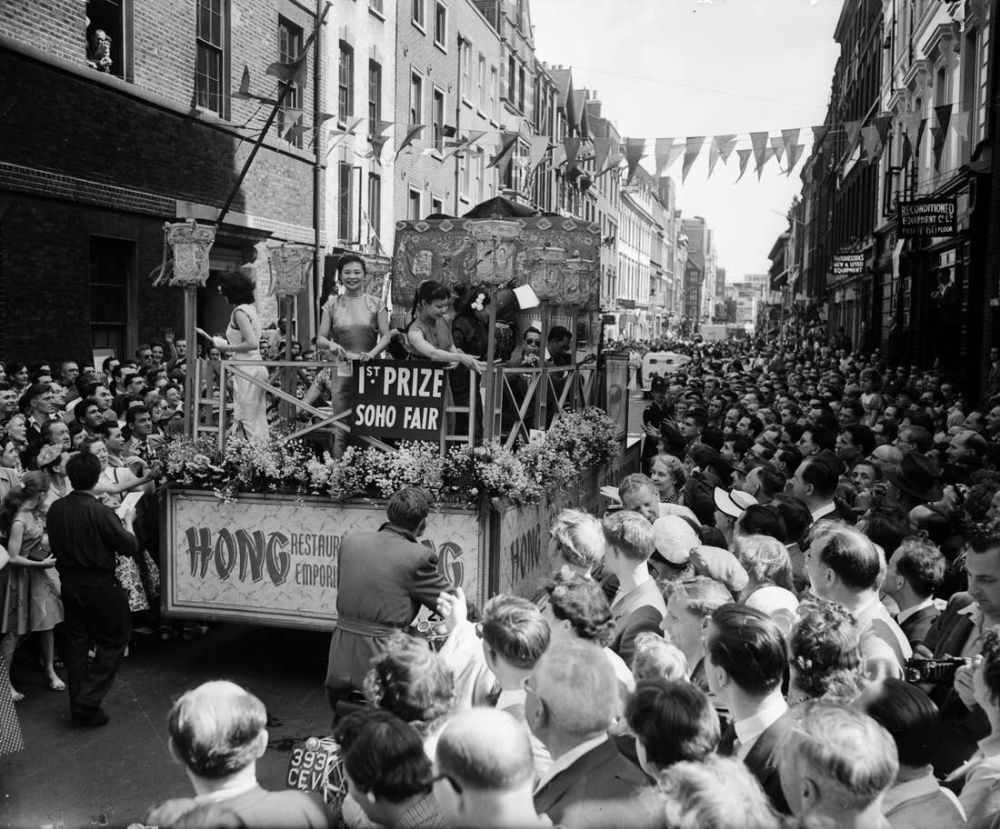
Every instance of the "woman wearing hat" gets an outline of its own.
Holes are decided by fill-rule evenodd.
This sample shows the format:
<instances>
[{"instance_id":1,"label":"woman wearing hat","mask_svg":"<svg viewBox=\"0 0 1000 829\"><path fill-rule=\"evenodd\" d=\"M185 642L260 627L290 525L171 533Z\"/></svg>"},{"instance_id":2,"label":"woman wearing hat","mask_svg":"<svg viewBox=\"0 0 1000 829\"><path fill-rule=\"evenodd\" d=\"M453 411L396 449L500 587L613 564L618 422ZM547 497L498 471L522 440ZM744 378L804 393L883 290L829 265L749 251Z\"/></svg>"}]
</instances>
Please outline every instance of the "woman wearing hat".
<instances>
[{"instance_id":1,"label":"woman wearing hat","mask_svg":"<svg viewBox=\"0 0 1000 829\"><path fill-rule=\"evenodd\" d=\"M9 669L14 650L20 637L32 632L40 632L43 665L50 690L65 691L65 685L54 671L54 627L64 620L58 577L54 569L55 561L50 552L41 507L49 485L47 476L41 471L32 471L24 474L22 485L9 493L0 508L0 535L5 539L10 558L10 571L0 619L0 650ZM23 700L23 695L12 688L14 701Z\"/></svg>"},{"instance_id":2,"label":"woman wearing hat","mask_svg":"<svg viewBox=\"0 0 1000 829\"><path fill-rule=\"evenodd\" d=\"M251 265L245 265L238 271L227 271L220 276L219 291L234 308L226 332L226 338L213 337L199 327L198 333L205 338L222 354L230 353L234 363L262 360L259 348L262 328L254 301L254 282ZM241 372L256 379L262 386L234 374L233 379L233 419L232 432L257 442L268 438L266 387L269 378L266 366L240 366Z\"/></svg>"}]
</instances>

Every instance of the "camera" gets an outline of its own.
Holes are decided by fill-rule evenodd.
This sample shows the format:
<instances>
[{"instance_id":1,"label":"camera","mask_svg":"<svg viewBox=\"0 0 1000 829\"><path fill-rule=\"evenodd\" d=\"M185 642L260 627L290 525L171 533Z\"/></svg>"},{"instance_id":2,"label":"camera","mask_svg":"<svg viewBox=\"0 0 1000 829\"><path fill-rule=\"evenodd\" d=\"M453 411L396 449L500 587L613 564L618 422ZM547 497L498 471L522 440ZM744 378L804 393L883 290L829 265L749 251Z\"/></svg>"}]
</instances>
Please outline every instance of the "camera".
<instances>
[{"instance_id":1,"label":"camera","mask_svg":"<svg viewBox=\"0 0 1000 829\"><path fill-rule=\"evenodd\" d=\"M908 661L905 668L905 678L908 682L915 683L929 682L934 683L949 683L953 682L958 669L964 665L972 665L972 659L958 657L926 658L913 658Z\"/></svg>"}]
</instances>

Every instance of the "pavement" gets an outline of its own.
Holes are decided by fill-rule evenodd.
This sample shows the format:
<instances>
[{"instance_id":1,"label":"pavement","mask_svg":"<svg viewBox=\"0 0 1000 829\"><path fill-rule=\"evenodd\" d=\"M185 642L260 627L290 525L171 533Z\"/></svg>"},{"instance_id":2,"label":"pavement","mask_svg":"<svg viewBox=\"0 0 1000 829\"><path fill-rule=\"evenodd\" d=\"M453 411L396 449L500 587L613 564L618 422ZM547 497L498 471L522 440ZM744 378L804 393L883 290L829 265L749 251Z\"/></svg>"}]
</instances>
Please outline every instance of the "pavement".
<instances>
[{"instance_id":1,"label":"pavement","mask_svg":"<svg viewBox=\"0 0 1000 829\"><path fill-rule=\"evenodd\" d=\"M82 729L70 726L67 694L48 691L41 671L34 668L34 660L15 659L14 684L27 698L17 705L26 747L24 751L0 759L0 827L54 827L124 826L143 818L151 806L169 797L191 796L191 786L181 768L172 761L167 746L166 718L173 701L185 691L209 679L231 679L259 696L282 725L270 729L270 747L258 765L258 777L264 788L283 788L292 741L329 733L330 715L323 688L329 634L219 623L198 639L161 642L157 636L135 636L132 648L104 705L112 721L102 728Z\"/></svg>"}]
</instances>

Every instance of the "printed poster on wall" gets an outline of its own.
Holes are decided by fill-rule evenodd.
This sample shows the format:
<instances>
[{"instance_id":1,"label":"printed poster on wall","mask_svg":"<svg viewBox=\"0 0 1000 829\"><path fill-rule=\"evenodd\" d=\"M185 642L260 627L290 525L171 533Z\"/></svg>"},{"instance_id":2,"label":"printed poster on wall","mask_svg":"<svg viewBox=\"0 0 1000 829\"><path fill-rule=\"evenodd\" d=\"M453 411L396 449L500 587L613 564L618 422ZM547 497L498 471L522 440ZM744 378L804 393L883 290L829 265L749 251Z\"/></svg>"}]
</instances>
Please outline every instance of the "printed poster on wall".
<instances>
[{"instance_id":1,"label":"printed poster on wall","mask_svg":"<svg viewBox=\"0 0 1000 829\"><path fill-rule=\"evenodd\" d=\"M164 572L164 610L168 615L219 618L271 626L331 630L335 620L339 549L344 536L354 531L375 531L386 520L383 504L336 504L325 498L248 494L231 503L221 502L213 493L168 491L163 514L168 558ZM438 553L440 571L452 585L459 585L482 607L486 569L481 560L478 513L470 510L450 510L431 513L422 542Z\"/></svg>"}]
</instances>

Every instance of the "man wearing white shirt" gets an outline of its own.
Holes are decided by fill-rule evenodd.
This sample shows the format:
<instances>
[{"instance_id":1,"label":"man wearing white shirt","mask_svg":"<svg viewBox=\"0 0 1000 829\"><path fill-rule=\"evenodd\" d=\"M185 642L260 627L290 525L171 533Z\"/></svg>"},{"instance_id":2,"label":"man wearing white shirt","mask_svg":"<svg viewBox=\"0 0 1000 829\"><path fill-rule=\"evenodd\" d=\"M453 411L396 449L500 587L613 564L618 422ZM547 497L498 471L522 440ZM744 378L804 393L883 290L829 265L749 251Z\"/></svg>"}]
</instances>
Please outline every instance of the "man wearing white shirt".
<instances>
[{"instance_id":1,"label":"man wearing white shirt","mask_svg":"<svg viewBox=\"0 0 1000 829\"><path fill-rule=\"evenodd\" d=\"M878 548L860 531L842 522L828 520L815 532L804 560L812 591L818 597L840 604L855 617L861 636L861 649L866 673L871 680L891 676L902 678L904 665L912 655L912 649L904 634L879 599L878 586L882 557Z\"/></svg>"},{"instance_id":2,"label":"man wearing white shirt","mask_svg":"<svg viewBox=\"0 0 1000 829\"><path fill-rule=\"evenodd\" d=\"M817 455L804 459L798 466L790 483L790 493L803 501L809 509L813 523L825 518L836 518L837 507L834 501L834 495L839 482L840 462L832 453L822 452Z\"/></svg>"},{"instance_id":3,"label":"man wearing white shirt","mask_svg":"<svg viewBox=\"0 0 1000 829\"><path fill-rule=\"evenodd\" d=\"M725 705L734 721L722 738L718 753L739 758L757 778L777 810L789 813L778 775L778 746L791 724L785 714L789 709L780 690L787 664L785 639L780 627L767 614L744 605L729 603L714 610L705 631L705 672L711 694Z\"/></svg>"},{"instance_id":4,"label":"man wearing white shirt","mask_svg":"<svg viewBox=\"0 0 1000 829\"><path fill-rule=\"evenodd\" d=\"M532 733L545 744L553 758L553 766L535 789L534 802L538 814L545 814L556 824L561 823L566 810L575 803L592 800L611 800L631 797L650 783L639 767L619 753L614 742L608 738L607 731L619 709L619 688L613 669L598 645L580 642L566 644L557 651L550 649L538 662L524 684L526 692L525 715Z\"/></svg>"},{"instance_id":5,"label":"man wearing white shirt","mask_svg":"<svg viewBox=\"0 0 1000 829\"><path fill-rule=\"evenodd\" d=\"M265 791L256 779L256 762L267 750L266 710L260 700L234 683L223 681L206 682L182 696L174 705L168 718L169 748L173 758L185 768L196 795L193 799L169 800L153 810L146 822L155 825L171 825L183 814L201 805L215 803L235 813L246 827L276 827L299 828L326 827L332 825L332 817L318 796L300 791Z\"/></svg>"}]
</instances>

